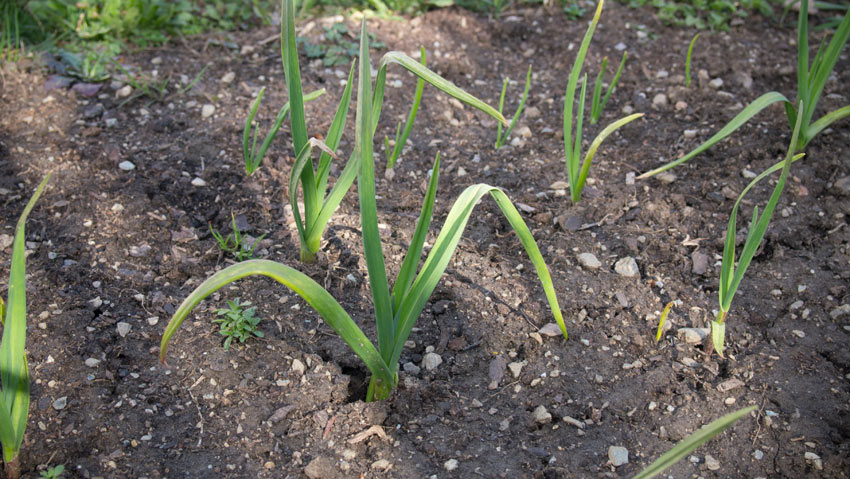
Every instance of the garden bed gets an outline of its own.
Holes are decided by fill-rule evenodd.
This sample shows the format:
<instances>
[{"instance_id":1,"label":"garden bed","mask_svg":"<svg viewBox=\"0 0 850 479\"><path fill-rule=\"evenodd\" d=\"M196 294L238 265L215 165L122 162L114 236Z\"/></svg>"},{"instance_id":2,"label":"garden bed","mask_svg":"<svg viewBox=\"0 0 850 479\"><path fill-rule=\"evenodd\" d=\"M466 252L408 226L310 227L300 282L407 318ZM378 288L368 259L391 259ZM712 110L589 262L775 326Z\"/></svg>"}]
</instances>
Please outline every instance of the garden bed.
<instances>
[{"instance_id":1,"label":"garden bed","mask_svg":"<svg viewBox=\"0 0 850 479\"><path fill-rule=\"evenodd\" d=\"M406 151L390 176L378 161L379 220L389 268L396 271L412 234L435 153L442 153L441 179L430 244L457 194L479 181L503 188L520 207L551 271L571 339L536 333L552 319L530 262L493 202L485 198L474 214L456 255L410 338L398 389L387 402L364 404L368 370L306 303L269 279L249 279L222 290L193 314L173 339L167 366L158 362L159 344L166 322L185 296L212 272L227 264L207 226L229 232L232 212L245 234L263 237L256 255L294 266L328 288L370 337L375 337L355 194L349 193L330 222L317 264L299 264L297 236L285 192L292 160L288 125L283 128L258 172L245 178L241 152L242 128L253 94L268 87L258 115L264 132L286 95L275 29L228 36L210 34L125 56L121 63L186 83L210 65L194 88L158 103L142 97L120 107L119 85L104 85L92 98L66 88L45 89L49 74L38 61L7 65L0 79L0 208L9 237L28 196L47 171L56 172L28 222L29 362L33 382L31 414L21 459L26 472L48 463L66 465L66 477L454 477L629 477L705 423L748 404L760 409L668 471L673 477L847 477L850 458L850 289L850 193L838 180L849 176L850 128L845 120L814 140L796 164L767 236L737 294L727 328L727 358L705 357L702 345L684 342L677 329L706 326L717 306L717 281L727 217L750 172L760 172L783 157L791 134L781 106L772 107L726 141L663 178L635 182L630 178L692 149L759 95L773 89L792 96L796 82L795 31L755 15L726 33L703 33L694 52L694 85L684 88L684 54L694 32L662 26L648 11L607 4L585 65L593 77L604 55L616 64L625 45L630 60L598 126L587 126L586 139L630 109L647 115L617 131L598 152L582 202L572 207L559 182L565 182L561 118L565 83L586 25L544 8L514 11L496 20L455 9L437 10L407 22L370 19L368 28L390 48L412 54L424 44L431 68L475 95L496 105L504 75L521 82L509 87L507 112L513 114L529 63L534 73L529 99L512 144L495 151L495 121L428 88ZM306 105L310 135L327 131L348 66L326 67L301 57L305 89L327 88L328 94ZM237 296L256 305L264 337L222 349L213 311ZM407 114L416 80L392 66L378 136L391 135ZM824 112L845 104L850 96L850 63L845 52L825 89ZM658 315L668 301L676 301L663 341L654 342ZM305 22L303 35L313 39L337 18ZM619 259L634 257L639 273L629 278L614 270ZM608 459L610 445L628 449L629 463L615 467ZM434 370L418 369L428 347L443 360ZM579 264L579 253L593 253L600 266ZM773 186L764 184L752 196L762 203ZM355 139L345 135L341 147L347 158ZM4 278L11 248L4 239Z\"/></svg>"}]
</instances>

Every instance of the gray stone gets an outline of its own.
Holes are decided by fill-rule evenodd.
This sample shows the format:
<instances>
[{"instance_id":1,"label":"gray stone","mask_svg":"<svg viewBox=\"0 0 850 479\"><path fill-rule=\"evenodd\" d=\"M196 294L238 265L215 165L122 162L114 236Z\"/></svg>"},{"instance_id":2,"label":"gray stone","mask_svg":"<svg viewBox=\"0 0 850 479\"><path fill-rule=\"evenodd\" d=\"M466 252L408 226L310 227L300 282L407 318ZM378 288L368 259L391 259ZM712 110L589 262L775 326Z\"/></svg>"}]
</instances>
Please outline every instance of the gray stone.
<instances>
[{"instance_id":1,"label":"gray stone","mask_svg":"<svg viewBox=\"0 0 850 479\"><path fill-rule=\"evenodd\" d=\"M85 365L89 367L94 368L98 366L101 362L101 360L94 358L89 358L85 360Z\"/></svg>"},{"instance_id":2,"label":"gray stone","mask_svg":"<svg viewBox=\"0 0 850 479\"><path fill-rule=\"evenodd\" d=\"M639 268L634 258L626 256L617 261L614 268L616 273L622 276L631 278L640 276Z\"/></svg>"},{"instance_id":3,"label":"gray stone","mask_svg":"<svg viewBox=\"0 0 850 479\"><path fill-rule=\"evenodd\" d=\"M306 370L306 367L303 362L298 359L294 359L292 362L291 366L291 370L299 374L303 374Z\"/></svg>"},{"instance_id":4,"label":"gray stone","mask_svg":"<svg viewBox=\"0 0 850 479\"><path fill-rule=\"evenodd\" d=\"M123 322L119 322L116 326L118 334L122 337L126 337L132 328L132 327L129 323Z\"/></svg>"},{"instance_id":5,"label":"gray stone","mask_svg":"<svg viewBox=\"0 0 850 479\"><path fill-rule=\"evenodd\" d=\"M690 344L698 344L702 342L710 333L710 328L679 328L677 331L677 335L681 341Z\"/></svg>"},{"instance_id":6,"label":"gray stone","mask_svg":"<svg viewBox=\"0 0 850 479\"><path fill-rule=\"evenodd\" d=\"M419 374L421 370L420 367L411 362L406 362L403 366L404 371L409 374L414 376Z\"/></svg>"},{"instance_id":7,"label":"gray stone","mask_svg":"<svg viewBox=\"0 0 850 479\"><path fill-rule=\"evenodd\" d=\"M512 363L508 364L508 368L511 372L514 378L518 378L520 375L523 368L525 364L522 362L510 362Z\"/></svg>"},{"instance_id":8,"label":"gray stone","mask_svg":"<svg viewBox=\"0 0 850 479\"><path fill-rule=\"evenodd\" d=\"M836 193L847 196L850 196L850 176L846 176L841 178L834 182L833 186Z\"/></svg>"},{"instance_id":9,"label":"gray stone","mask_svg":"<svg viewBox=\"0 0 850 479\"><path fill-rule=\"evenodd\" d=\"M666 95L662 93L657 93L653 98L652 103L653 107L661 109L662 108L666 108L668 105L668 99Z\"/></svg>"},{"instance_id":10,"label":"gray stone","mask_svg":"<svg viewBox=\"0 0 850 479\"><path fill-rule=\"evenodd\" d=\"M834 319L850 314L850 304L844 304L834 309L829 313L831 318Z\"/></svg>"},{"instance_id":11,"label":"gray stone","mask_svg":"<svg viewBox=\"0 0 850 479\"><path fill-rule=\"evenodd\" d=\"M337 469L333 460L324 456L319 456L314 459L305 467L304 472L307 477L311 479L334 479L342 477L341 472Z\"/></svg>"},{"instance_id":12,"label":"gray stone","mask_svg":"<svg viewBox=\"0 0 850 479\"><path fill-rule=\"evenodd\" d=\"M64 396L57 399L52 403L52 407L56 410L58 411L62 410L66 407L67 403L67 396Z\"/></svg>"},{"instance_id":13,"label":"gray stone","mask_svg":"<svg viewBox=\"0 0 850 479\"><path fill-rule=\"evenodd\" d=\"M83 114L84 118L89 119L93 119L103 114L104 108L102 104L98 103L89 106L85 109Z\"/></svg>"},{"instance_id":14,"label":"gray stone","mask_svg":"<svg viewBox=\"0 0 850 479\"><path fill-rule=\"evenodd\" d=\"M215 112L215 106L211 104L204 104L201 111L202 118L208 118L212 116Z\"/></svg>"},{"instance_id":15,"label":"gray stone","mask_svg":"<svg viewBox=\"0 0 850 479\"><path fill-rule=\"evenodd\" d=\"M710 455L706 455L704 459L707 470L708 469L712 471L715 471L720 469L720 464L718 460L712 456Z\"/></svg>"},{"instance_id":16,"label":"gray stone","mask_svg":"<svg viewBox=\"0 0 850 479\"><path fill-rule=\"evenodd\" d=\"M552 419L552 415L547 410L545 406L539 405L532 413L532 417L535 423L540 424L546 424L550 423Z\"/></svg>"},{"instance_id":17,"label":"gray stone","mask_svg":"<svg viewBox=\"0 0 850 479\"><path fill-rule=\"evenodd\" d=\"M578 261L581 266L591 270L595 270L601 267L601 263L594 254L590 253L582 253L577 256Z\"/></svg>"},{"instance_id":18,"label":"gray stone","mask_svg":"<svg viewBox=\"0 0 850 479\"><path fill-rule=\"evenodd\" d=\"M692 264L692 273L700 275L704 275L708 272L709 258L707 254L697 251L696 251L691 254Z\"/></svg>"},{"instance_id":19,"label":"gray stone","mask_svg":"<svg viewBox=\"0 0 850 479\"><path fill-rule=\"evenodd\" d=\"M610 446L608 450L608 457L610 462L613 466L618 467L629 463L629 454L628 450L624 447L618 446Z\"/></svg>"}]
</instances>

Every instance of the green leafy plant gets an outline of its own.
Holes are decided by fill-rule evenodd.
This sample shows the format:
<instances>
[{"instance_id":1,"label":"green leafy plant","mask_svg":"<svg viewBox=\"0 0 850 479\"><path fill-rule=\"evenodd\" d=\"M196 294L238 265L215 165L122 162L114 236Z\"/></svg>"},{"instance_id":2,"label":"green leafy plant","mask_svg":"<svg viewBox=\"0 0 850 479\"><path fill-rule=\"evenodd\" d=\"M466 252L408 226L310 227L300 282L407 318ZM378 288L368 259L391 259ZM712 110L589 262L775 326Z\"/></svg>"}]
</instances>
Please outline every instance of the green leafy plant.
<instances>
[{"instance_id":1,"label":"green leafy plant","mask_svg":"<svg viewBox=\"0 0 850 479\"><path fill-rule=\"evenodd\" d=\"M59 48L58 53L60 60L67 66L67 74L82 81L96 83L106 81L112 76L106 70L106 65L109 51L105 50L98 52L92 50L78 54Z\"/></svg>"},{"instance_id":2,"label":"green leafy plant","mask_svg":"<svg viewBox=\"0 0 850 479\"><path fill-rule=\"evenodd\" d=\"M743 417L756 410L758 406L750 406L726 415L708 424L681 441L669 451L663 455L646 468L636 475L633 479L650 479L658 475L673 465L705 443L729 427Z\"/></svg>"},{"instance_id":3,"label":"green leafy plant","mask_svg":"<svg viewBox=\"0 0 850 479\"><path fill-rule=\"evenodd\" d=\"M570 20L578 20L586 13L586 9L581 6L581 2L578 0L569 0L563 8L564 12Z\"/></svg>"},{"instance_id":4,"label":"green leafy plant","mask_svg":"<svg viewBox=\"0 0 850 479\"><path fill-rule=\"evenodd\" d=\"M801 131L804 120L800 115L796 121L792 137L785 160L772 166L752 180L743 190L734 204L728 223L723 255L718 292L720 310L716 319L711 321L711 343L719 355L723 357L725 333L725 324L732 300L765 234L775 208L783 191L792 162L802 157L802 154L795 156L794 149ZM744 246L736 264L735 260L737 211L745 195L760 181L779 169L783 170L761 215L759 215L758 206L755 206ZM805 106L800 104L801 109Z\"/></svg>"},{"instance_id":5,"label":"green leafy plant","mask_svg":"<svg viewBox=\"0 0 850 479\"><path fill-rule=\"evenodd\" d=\"M808 2L802 1L798 18L798 30L797 103L803 102L799 110L783 94L773 91L769 92L759 97L745 108L713 136L684 156L643 174L637 178L644 179L679 165L695 157L725 138L742 126L754 116L774 103L783 102L789 124L793 127L798 115L803 117L800 133L796 143L793 147L795 151L802 151L815 136L835 122L850 115L850 105L839 108L822 116L817 121L812 121L818 102L826 84L850 35L850 9L846 14L843 20L825 48L822 43L810 65L808 41Z\"/></svg>"},{"instance_id":6,"label":"green leafy plant","mask_svg":"<svg viewBox=\"0 0 850 479\"><path fill-rule=\"evenodd\" d=\"M615 121L602 130L592 142L582 163L581 153L582 127L586 95L587 75L585 74L582 83L581 91L579 95L579 106L576 122L574 144L573 140L573 112L576 88L584 61L594 32L599 20L603 6L605 0L600 0L598 4L592 21L583 39L569 77L564 103L564 110L563 133L567 172L570 185L571 200L575 204L580 200L582 191L595 153L603 141L618 129L630 122L643 116L642 112L633 114Z\"/></svg>"},{"instance_id":7,"label":"green leafy plant","mask_svg":"<svg viewBox=\"0 0 850 479\"><path fill-rule=\"evenodd\" d=\"M359 164L357 155L353 153L330 192L325 196L331 162L345 126L353 80L354 64L351 70L347 84L333 120L323 142L311 142L309 150L303 95L296 42L293 0L284 0L281 30L282 39L281 44L283 64L290 101L290 122L296 160L291 172L289 187L289 198L300 240L300 257L303 262L311 262L315 259L323 232L331 216L356 178ZM507 122L496 110L441 77L401 52L389 52L383 56L379 68L375 99L373 106L375 123L372 127L374 133L382 106L388 64L397 64L449 95L492 116L502 122ZM317 168L310 156L313 147L320 147L322 152ZM298 202L298 188L300 184L302 192L304 213L302 217ZM364 39L365 32L361 32L361 45ZM365 43L368 45L368 34Z\"/></svg>"},{"instance_id":8,"label":"green leafy plant","mask_svg":"<svg viewBox=\"0 0 850 479\"><path fill-rule=\"evenodd\" d=\"M246 174L250 176L258 169L267 151L275 137L290 109L290 105L287 101L279 112L272 126L261 145L259 150L256 149L259 130L259 126L254 123L254 119L265 91L265 87L263 87L258 94L252 106L243 131L243 156ZM310 101L315 99L325 93L325 89L320 89L304 95L304 101Z\"/></svg>"},{"instance_id":9,"label":"green leafy plant","mask_svg":"<svg viewBox=\"0 0 850 479\"><path fill-rule=\"evenodd\" d=\"M59 465L52 467L50 467L40 472L40 479L59 479L64 473L65 469L64 465Z\"/></svg>"},{"instance_id":10,"label":"green leafy plant","mask_svg":"<svg viewBox=\"0 0 850 479\"><path fill-rule=\"evenodd\" d=\"M240 298L227 301L228 307L215 310L218 318L213 320L214 323L220 324L220 329L219 333L226 338L223 345L225 351L228 350L234 338L243 343L252 336L263 338L264 334L258 328L261 319L255 316L256 311L256 307L244 308L251 306L251 302L240 303Z\"/></svg>"},{"instance_id":11,"label":"green leafy plant","mask_svg":"<svg viewBox=\"0 0 850 479\"><path fill-rule=\"evenodd\" d=\"M417 81L413 104L412 105L403 129L401 122L397 126L394 143L391 151L388 137L385 137L385 147L388 156L387 163L387 168L393 168L398 158L399 157L411 131L416 117L423 93L425 80L420 77ZM426 63L426 55L424 47L420 47L420 60L423 67L427 66Z\"/></svg>"},{"instance_id":12,"label":"green leafy plant","mask_svg":"<svg viewBox=\"0 0 850 479\"><path fill-rule=\"evenodd\" d=\"M685 66L685 70L686 88L689 88L691 83L691 67L693 50L696 42L700 35L698 32L692 39L689 45L687 52Z\"/></svg>"},{"instance_id":13,"label":"green leafy plant","mask_svg":"<svg viewBox=\"0 0 850 479\"><path fill-rule=\"evenodd\" d=\"M640 8L647 4L655 8L659 19L666 24L702 29L721 30L729 30L730 21L736 18L744 18L754 11L766 16L773 16L772 9L768 0L631 0L619 0L634 8Z\"/></svg>"},{"instance_id":14,"label":"green leafy plant","mask_svg":"<svg viewBox=\"0 0 850 479\"><path fill-rule=\"evenodd\" d=\"M601 95L603 84L603 77L607 69L608 58L604 57L600 71L596 79L592 98L591 109L591 124L596 124L601 116L601 113L607 103L609 98L617 84L627 59L627 52L624 52L620 63L607 89L604 98Z\"/></svg>"},{"instance_id":15,"label":"green leafy plant","mask_svg":"<svg viewBox=\"0 0 850 479\"><path fill-rule=\"evenodd\" d=\"M531 66L529 66L523 93L517 109L507 129L502 134L502 124L498 122L497 131L497 139L495 144L495 148L498 149L504 145L520 117L526 102L529 90L532 71ZM499 114L503 113L504 103L507 87L510 79L506 77L503 83L499 104Z\"/></svg>"},{"instance_id":16,"label":"green leafy plant","mask_svg":"<svg viewBox=\"0 0 850 479\"><path fill-rule=\"evenodd\" d=\"M25 231L26 219L49 180L49 173L42 181L29 201L17 223L12 249L12 256L6 306L3 324L2 344L0 342L0 379L2 383L0 394L0 440L7 479L16 479L20 477L19 451L22 443L27 423L30 399L30 380L26 355L26 333L27 325Z\"/></svg>"},{"instance_id":17,"label":"green leafy plant","mask_svg":"<svg viewBox=\"0 0 850 479\"><path fill-rule=\"evenodd\" d=\"M265 236L264 234L254 240L253 244L249 246L245 240L236 224L235 217L232 212L232 231L226 238L209 224L209 230L217 242L221 251L232 254L236 260L240 262L249 259L253 258L254 251L260 242Z\"/></svg>"},{"instance_id":18,"label":"green leafy plant","mask_svg":"<svg viewBox=\"0 0 850 479\"><path fill-rule=\"evenodd\" d=\"M548 270L528 227L503 191L488 185L480 184L469 187L460 196L450 210L442 228L421 268L418 268L432 217L439 173L439 156L437 156L416 228L392 290L389 286L378 227L373 150L374 129L380 112L389 59L385 56L380 65L374 91L372 86L365 18L362 29L356 110L355 157L359 172L358 181L362 237L372 299L374 305L378 343L377 349L338 302L314 280L286 265L264 260L249 261L228 267L207 279L186 298L169 322L161 342L161 358L165 358L169 341L194 307L208 295L230 283L246 276L263 275L273 278L291 289L311 305L364 362L371 372L366 400L385 400L397 384L399 360L405 343L417 319L441 278L450 261L475 205L488 193L492 196L519 238L535 268L554 316L565 337L566 330ZM308 143L303 156L314 146L315 140ZM424 69L418 62L410 63Z\"/></svg>"}]
</instances>

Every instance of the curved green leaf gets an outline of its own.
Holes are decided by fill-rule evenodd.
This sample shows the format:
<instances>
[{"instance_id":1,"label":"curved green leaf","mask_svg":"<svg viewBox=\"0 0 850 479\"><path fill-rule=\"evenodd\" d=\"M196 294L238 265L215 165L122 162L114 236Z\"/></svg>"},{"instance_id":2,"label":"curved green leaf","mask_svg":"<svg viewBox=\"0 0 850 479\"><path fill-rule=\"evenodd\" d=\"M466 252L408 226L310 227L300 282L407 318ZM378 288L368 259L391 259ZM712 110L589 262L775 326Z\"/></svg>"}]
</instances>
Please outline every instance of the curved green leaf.
<instances>
[{"instance_id":1,"label":"curved green leaf","mask_svg":"<svg viewBox=\"0 0 850 479\"><path fill-rule=\"evenodd\" d=\"M693 150L682 157L650 171L642 174L637 177L639 179L645 179L672 168L689 160L703 152L728 136L747 122L754 116L772 104L778 102L788 102L787 98L778 92L770 92L763 95L754 101L745 108L720 130L713 136Z\"/></svg>"},{"instance_id":2,"label":"curved green leaf","mask_svg":"<svg viewBox=\"0 0 850 479\"><path fill-rule=\"evenodd\" d=\"M756 410L758 406L751 406L726 415L714 421L695 432L680 442L674 447L633 478L634 479L649 479L654 477L661 473L695 450L700 446L714 437L729 427L738 420L751 412Z\"/></svg>"},{"instance_id":3,"label":"curved green leaf","mask_svg":"<svg viewBox=\"0 0 850 479\"><path fill-rule=\"evenodd\" d=\"M602 130L596 137L591 144L588 150L581 168L575 187L571 186L571 196L574 204L579 201L593 159L597 150L604 140L613 133L633 120L643 117L644 113L636 113L620 119L612 123Z\"/></svg>"},{"instance_id":4,"label":"curved green leaf","mask_svg":"<svg viewBox=\"0 0 850 479\"><path fill-rule=\"evenodd\" d=\"M288 266L268 260L250 260L233 265L218 272L199 285L183 302L174 314L167 326L162 338L160 358L164 363L169 342L188 315L200 302L214 292L235 281L249 276L262 275L271 278L287 287L300 296L318 313L364 362L372 374L386 381L392 381L393 374L381 359L378 352L362 331L334 298L316 282L304 274Z\"/></svg>"}]
</instances>

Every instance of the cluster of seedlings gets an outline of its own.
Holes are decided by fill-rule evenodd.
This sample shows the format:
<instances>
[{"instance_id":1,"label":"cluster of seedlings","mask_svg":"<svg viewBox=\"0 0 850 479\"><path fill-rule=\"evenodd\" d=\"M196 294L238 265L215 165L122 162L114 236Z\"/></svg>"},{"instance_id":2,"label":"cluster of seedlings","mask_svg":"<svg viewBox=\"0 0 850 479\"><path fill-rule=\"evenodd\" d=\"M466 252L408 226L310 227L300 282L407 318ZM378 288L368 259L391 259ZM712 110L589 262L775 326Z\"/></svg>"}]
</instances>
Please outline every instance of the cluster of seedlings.
<instances>
[{"instance_id":1,"label":"cluster of seedlings","mask_svg":"<svg viewBox=\"0 0 850 479\"><path fill-rule=\"evenodd\" d=\"M358 58L352 62L348 80L327 134L322 139L308 138L304 103L325 93L321 90L305 94L302 88L295 30L295 1L282 0L281 51L289 100L281 109L263 142L257 147L258 129L253 122L264 92L260 91L246 122L242 144L246 175L255 172L285 119L289 115L295 162L290 174L288 191L300 243L300 257L303 262L314 261L327 223L356 179L358 187L362 239L377 330L377 345L370 340L332 294L308 276L285 264L252 258L256 244L246 245L233 218L233 232L225 238L210 227L223 252L232 254L238 262L214 274L191 292L171 318L161 340L161 358L164 362L168 345L182 323L202 300L234 281L253 275L268 276L294 291L319 313L368 368L371 374L366 401L386 400L399 382L399 358L413 327L448 266L475 206L487 195L492 197L517 235L536 270L554 319L566 340L567 331L548 268L525 221L507 195L498 187L485 184L470 185L456 200L424 261L422 257L437 194L440 160L436 155L416 228L397 276L390 289L378 226L373 141L382 108L388 66L397 65L418 77L413 104L405 123L398 125L393 146L386 138L387 168L393 168L413 127L426 83L498 120L495 148L504 145L523 110L530 86L531 72L529 68L520 102L511 122L502 116L508 80L503 84L498 110L427 69L424 48L418 61L400 52L389 52L381 58L373 85L365 18L361 26ZM720 312L712 323L710 345L722 358L726 321L735 292L763 238L786 182L792 163L804 155L800 153L815 136L837 120L850 115L850 105L813 120L813 111L850 32L850 12L844 17L827 46L820 47L810 66L807 40L808 2L801 2L798 29L798 95L794 104L778 92L767 93L748 106L715 135L685 156L640 176L646 178L685 162L714 145L772 103L784 102L792 134L785 159L760 174L743 190L730 213L721 268L719 294ZM7 303L0 302L0 318L4 318L0 362L2 369L2 392L0 396L0 437L8 477L19 477L18 455L27 422L30 397L26 352L26 300L24 238L25 220L49 180L49 175L38 187L18 221L14 239ZM573 204L579 201L595 154L604 140L618 129L643 116L639 112L617 120L600 131L582 158L581 150L587 80L581 70L605 1L600 0L581 44L566 86L563 121L566 170ZM720 418L681 442L635 477L653 477L756 408L752 406ZM254 307L236 300L217 312L226 350L234 338L241 342L253 336L261 336ZM736 256L737 212L743 197L759 182L780 170L780 177L761 213L756 205L741 254ZM357 72L354 133L356 146L329 192L328 183L331 163L339 158L337 150L345 128L355 83ZM596 123L620 76L627 58L625 53L604 95L602 82L608 60L604 60L591 96L591 123ZM689 45L686 65L688 73L696 36ZM670 308L669 303L661 316L657 339ZM575 94L581 78L577 111ZM312 157L317 149L318 163Z\"/></svg>"}]
</instances>

